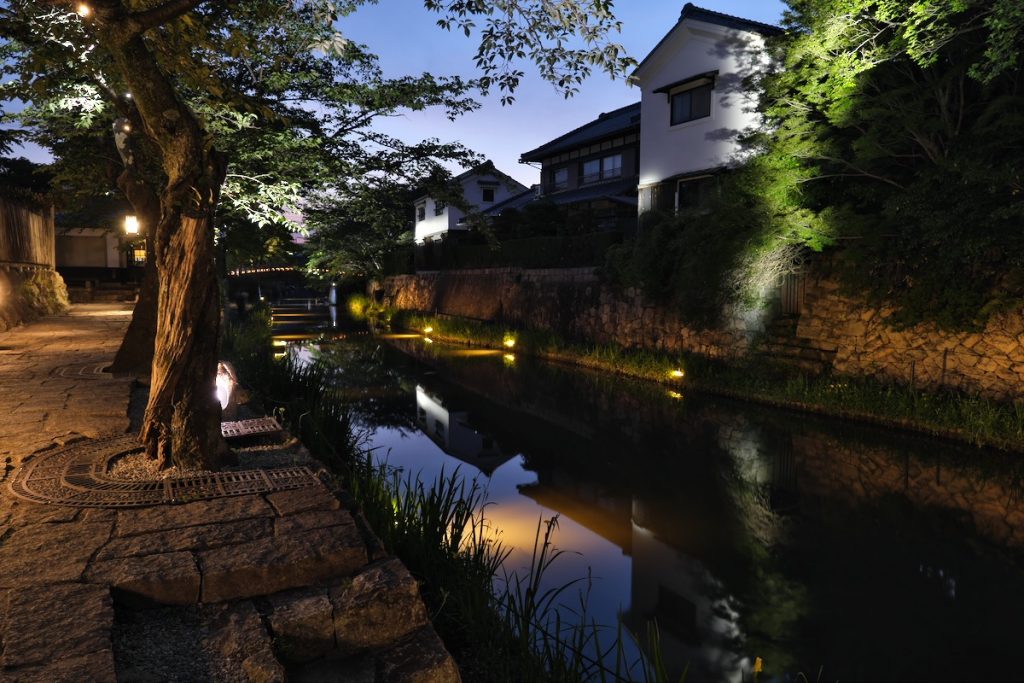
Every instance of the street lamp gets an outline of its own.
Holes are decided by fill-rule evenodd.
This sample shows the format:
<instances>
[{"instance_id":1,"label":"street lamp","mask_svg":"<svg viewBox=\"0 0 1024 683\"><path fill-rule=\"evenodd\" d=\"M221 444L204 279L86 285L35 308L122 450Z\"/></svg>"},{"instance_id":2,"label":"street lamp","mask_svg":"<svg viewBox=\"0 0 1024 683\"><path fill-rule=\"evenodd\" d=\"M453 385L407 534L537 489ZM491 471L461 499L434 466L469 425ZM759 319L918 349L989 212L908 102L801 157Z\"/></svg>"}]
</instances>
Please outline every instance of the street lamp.
<instances>
[{"instance_id":1,"label":"street lamp","mask_svg":"<svg viewBox=\"0 0 1024 683\"><path fill-rule=\"evenodd\" d=\"M140 228L139 222L137 217L133 215L129 215L125 217L124 223L124 227L126 234L133 235L139 234Z\"/></svg>"}]
</instances>

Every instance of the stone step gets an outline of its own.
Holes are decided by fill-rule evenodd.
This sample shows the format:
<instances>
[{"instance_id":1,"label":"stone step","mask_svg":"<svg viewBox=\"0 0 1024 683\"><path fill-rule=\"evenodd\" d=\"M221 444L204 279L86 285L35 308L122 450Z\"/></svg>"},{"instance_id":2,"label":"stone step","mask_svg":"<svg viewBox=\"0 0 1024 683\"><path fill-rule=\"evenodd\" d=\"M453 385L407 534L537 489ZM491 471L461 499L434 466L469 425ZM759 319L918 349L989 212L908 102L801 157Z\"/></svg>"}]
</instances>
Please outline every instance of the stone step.
<instances>
[{"instance_id":1,"label":"stone step","mask_svg":"<svg viewBox=\"0 0 1024 683\"><path fill-rule=\"evenodd\" d=\"M319 486L266 494L217 499L184 504L118 512L115 536L101 548L83 575L88 582L108 585L128 594L164 604L211 603L270 595L285 590L349 576L369 562L367 543L352 516L325 487Z\"/></svg>"}]
</instances>

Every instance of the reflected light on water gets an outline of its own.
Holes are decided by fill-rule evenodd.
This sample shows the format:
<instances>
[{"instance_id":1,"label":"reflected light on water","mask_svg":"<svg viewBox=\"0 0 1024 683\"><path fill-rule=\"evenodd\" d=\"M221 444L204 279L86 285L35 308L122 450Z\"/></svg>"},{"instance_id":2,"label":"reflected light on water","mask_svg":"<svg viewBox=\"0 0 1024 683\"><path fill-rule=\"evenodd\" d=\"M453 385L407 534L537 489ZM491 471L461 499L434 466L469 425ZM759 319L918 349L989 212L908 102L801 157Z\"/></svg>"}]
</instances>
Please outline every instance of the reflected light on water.
<instances>
[{"instance_id":1,"label":"reflected light on water","mask_svg":"<svg viewBox=\"0 0 1024 683\"><path fill-rule=\"evenodd\" d=\"M450 353L451 356L456 357L477 357L496 356L501 354L502 351L490 349L465 349L461 350L455 350Z\"/></svg>"},{"instance_id":2,"label":"reflected light on water","mask_svg":"<svg viewBox=\"0 0 1024 683\"><path fill-rule=\"evenodd\" d=\"M377 336L382 339L415 339L420 337L422 335L409 333L407 334L382 334Z\"/></svg>"}]
</instances>

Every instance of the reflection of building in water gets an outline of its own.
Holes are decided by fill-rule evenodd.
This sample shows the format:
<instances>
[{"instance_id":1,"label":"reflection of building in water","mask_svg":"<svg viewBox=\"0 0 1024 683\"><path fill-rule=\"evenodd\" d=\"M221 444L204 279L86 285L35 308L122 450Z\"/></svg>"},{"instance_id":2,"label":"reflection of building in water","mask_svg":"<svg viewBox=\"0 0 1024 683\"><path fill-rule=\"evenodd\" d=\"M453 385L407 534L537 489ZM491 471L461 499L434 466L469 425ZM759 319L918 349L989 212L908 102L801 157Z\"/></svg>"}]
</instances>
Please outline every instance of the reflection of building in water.
<instances>
[{"instance_id":1,"label":"reflection of building in water","mask_svg":"<svg viewBox=\"0 0 1024 683\"><path fill-rule=\"evenodd\" d=\"M491 436L478 431L471 426L468 413L461 411L453 411L444 406L441 399L429 393L421 386L416 386L416 421L424 433L442 448L448 454L479 469L483 473L489 475L516 454L503 454L501 449Z\"/></svg>"},{"instance_id":2,"label":"reflection of building in water","mask_svg":"<svg viewBox=\"0 0 1024 683\"><path fill-rule=\"evenodd\" d=\"M739 616L718 580L714 578L703 563L660 540L653 531L643 525L643 504L634 504L634 518L632 526L632 550L631 607L622 617L623 621L645 647L648 622L656 621L660 637L662 656L670 675L677 675L686 670L691 678L702 680L741 681L744 669L750 664L736 651L740 639Z\"/></svg>"}]
</instances>

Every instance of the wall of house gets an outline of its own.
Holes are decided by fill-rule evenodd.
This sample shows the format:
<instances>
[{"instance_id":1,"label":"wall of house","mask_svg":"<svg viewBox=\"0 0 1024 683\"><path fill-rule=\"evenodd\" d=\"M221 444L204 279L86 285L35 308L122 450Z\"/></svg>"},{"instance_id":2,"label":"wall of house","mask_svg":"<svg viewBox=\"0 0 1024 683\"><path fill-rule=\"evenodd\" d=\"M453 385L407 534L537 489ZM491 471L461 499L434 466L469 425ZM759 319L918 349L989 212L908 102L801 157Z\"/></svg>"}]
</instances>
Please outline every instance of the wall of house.
<instances>
[{"instance_id":1,"label":"wall of house","mask_svg":"<svg viewBox=\"0 0 1024 683\"><path fill-rule=\"evenodd\" d=\"M553 173L556 169L564 168L568 169L568 182L566 187L558 192L577 189L582 186L582 165L586 160L598 159L617 154L622 154L622 175L617 179L635 177L639 169L639 146L638 142L617 146L613 146L614 139L604 143L600 142L569 153L569 158L559 161L545 160L542 170L542 179L545 195L556 193L552 191ZM597 147L597 151L591 151L593 147Z\"/></svg>"},{"instance_id":2,"label":"wall of house","mask_svg":"<svg viewBox=\"0 0 1024 683\"><path fill-rule=\"evenodd\" d=\"M422 205L425 211L424 220L416 220L414 238L417 243L421 243L426 239L443 234L449 230L452 211L458 211L451 207L446 207L439 215L435 215L436 200L429 197L416 204L416 211Z\"/></svg>"},{"instance_id":3,"label":"wall of house","mask_svg":"<svg viewBox=\"0 0 1024 683\"><path fill-rule=\"evenodd\" d=\"M467 204L473 209L484 210L521 192L527 188L517 183L511 184L492 174L474 174L461 181L463 196ZM421 243L427 239L435 238L451 230L461 229L459 222L467 214L454 206L446 206L439 215L435 215L437 200L428 196L424 201L416 203L417 211L422 202L425 208L424 221L416 220L414 238L417 243ZM494 188L494 202L483 202L483 187Z\"/></svg>"},{"instance_id":4,"label":"wall of house","mask_svg":"<svg viewBox=\"0 0 1024 683\"><path fill-rule=\"evenodd\" d=\"M111 231L97 228L78 228L65 231L57 235L55 240L56 264L61 267L110 268L122 268L127 266L127 256L121 247L121 242L118 235Z\"/></svg>"},{"instance_id":5,"label":"wall of house","mask_svg":"<svg viewBox=\"0 0 1024 683\"><path fill-rule=\"evenodd\" d=\"M452 315L531 328L554 330L571 339L674 352L683 351L724 358L737 358L753 351L763 331L768 313L728 311L723 329L705 331L688 325L674 311L649 304L638 290L617 292L600 283L592 268L529 270L512 268L424 273L387 278L376 286L383 301L399 309ZM838 285L826 274L808 275L805 299L796 331L800 344L834 353L831 369L840 374L872 377L927 389L957 388L993 398L1014 399L1024 397L1024 311L1017 310L993 317L984 330L975 333L942 331L926 324L899 331L885 324L892 311L874 309L864 302L841 294Z\"/></svg>"},{"instance_id":6,"label":"wall of house","mask_svg":"<svg viewBox=\"0 0 1024 683\"><path fill-rule=\"evenodd\" d=\"M649 185L674 176L718 167L728 163L738 151L736 139L741 132L757 124L756 93L743 86L743 79L763 68L766 59L763 49L763 38L757 33L735 30L699 21L689 20L672 32L637 74L642 91L640 163L640 186ZM671 126L669 97L664 93L654 93L654 89L717 69L718 73L712 97L711 116Z\"/></svg>"}]
</instances>

